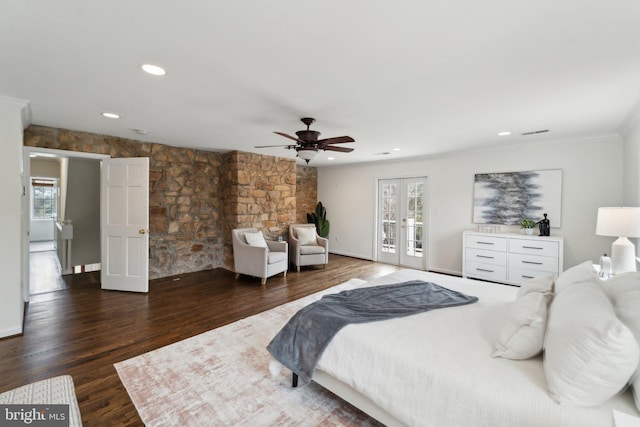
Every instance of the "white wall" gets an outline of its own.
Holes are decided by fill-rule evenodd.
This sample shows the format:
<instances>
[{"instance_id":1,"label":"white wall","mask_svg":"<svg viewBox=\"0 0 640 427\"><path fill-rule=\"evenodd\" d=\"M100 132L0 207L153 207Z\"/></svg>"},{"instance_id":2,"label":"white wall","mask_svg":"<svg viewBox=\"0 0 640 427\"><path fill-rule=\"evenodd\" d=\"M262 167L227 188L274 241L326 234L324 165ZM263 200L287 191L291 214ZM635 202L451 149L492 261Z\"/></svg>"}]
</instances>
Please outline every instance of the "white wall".
<instances>
[{"instance_id":1,"label":"white wall","mask_svg":"<svg viewBox=\"0 0 640 427\"><path fill-rule=\"evenodd\" d=\"M71 266L101 263L100 230L100 161L92 159L70 158L68 162L65 219L72 221L74 229L72 247Z\"/></svg>"},{"instance_id":2,"label":"white wall","mask_svg":"<svg viewBox=\"0 0 640 427\"><path fill-rule=\"evenodd\" d=\"M382 178L416 176L427 176L429 195L429 255L428 266L430 270L459 274L461 270L462 244L462 231L477 229L472 222L473 191L474 173L522 171L541 169L563 169L562 198L562 226L551 230L552 235L565 236L564 269L586 260L596 261L604 252L608 253L613 238L595 236L595 226L598 206L620 205L623 197L623 140L617 136L529 144L520 144L411 160L318 168L318 199L327 207L327 215L331 223L330 248L331 252L373 260L374 250L373 246L376 186L376 180ZM517 227L511 231L519 232Z\"/></svg>"},{"instance_id":3,"label":"white wall","mask_svg":"<svg viewBox=\"0 0 640 427\"><path fill-rule=\"evenodd\" d=\"M624 140L624 206L640 206L640 102L629 116L621 130Z\"/></svg>"},{"instance_id":4,"label":"white wall","mask_svg":"<svg viewBox=\"0 0 640 427\"><path fill-rule=\"evenodd\" d=\"M625 206L640 206L640 101L631 112L621 127L620 132L623 136L624 140L624 194L623 201ZM640 238L631 239L636 246L636 253L640 255Z\"/></svg>"},{"instance_id":5,"label":"white wall","mask_svg":"<svg viewBox=\"0 0 640 427\"><path fill-rule=\"evenodd\" d=\"M2 209L0 209L0 233L3 243L0 247L0 269L2 276L0 284L0 337L8 336L21 333L24 308L21 283L22 241L21 228L22 196L21 168L22 162L23 129L27 118L28 102L0 96L0 144L2 148L2 156L0 156L0 194L2 194Z\"/></svg>"}]
</instances>

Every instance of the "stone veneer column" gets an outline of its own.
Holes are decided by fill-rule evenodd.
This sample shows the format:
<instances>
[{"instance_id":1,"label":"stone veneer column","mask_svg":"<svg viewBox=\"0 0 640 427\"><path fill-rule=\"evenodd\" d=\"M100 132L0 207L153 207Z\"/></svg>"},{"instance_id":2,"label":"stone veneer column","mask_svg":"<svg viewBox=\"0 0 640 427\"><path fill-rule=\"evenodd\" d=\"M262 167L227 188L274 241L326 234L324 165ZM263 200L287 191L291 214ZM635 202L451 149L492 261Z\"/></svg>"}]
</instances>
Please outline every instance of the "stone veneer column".
<instances>
[{"instance_id":1,"label":"stone veneer column","mask_svg":"<svg viewBox=\"0 0 640 427\"><path fill-rule=\"evenodd\" d=\"M317 202L317 168L306 166L297 166L296 187L296 219L295 223L307 223L306 215L309 213L314 212Z\"/></svg>"},{"instance_id":2,"label":"stone veneer column","mask_svg":"<svg viewBox=\"0 0 640 427\"><path fill-rule=\"evenodd\" d=\"M224 155L224 174L222 189L222 198L224 205L224 218L225 240L224 266L233 270L233 259L231 233L231 229L252 227L262 231L266 238L274 239L280 236L287 238L288 225L296 220L296 160L236 151Z\"/></svg>"}]
</instances>

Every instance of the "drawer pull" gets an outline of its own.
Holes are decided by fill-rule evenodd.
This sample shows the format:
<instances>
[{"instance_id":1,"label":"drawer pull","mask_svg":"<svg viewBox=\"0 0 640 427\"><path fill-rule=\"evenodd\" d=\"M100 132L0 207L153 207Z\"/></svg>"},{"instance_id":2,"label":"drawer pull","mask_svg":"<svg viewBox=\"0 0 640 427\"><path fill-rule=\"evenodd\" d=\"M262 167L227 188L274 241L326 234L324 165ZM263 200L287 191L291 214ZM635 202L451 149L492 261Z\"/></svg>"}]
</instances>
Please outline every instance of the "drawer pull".
<instances>
[{"instance_id":1,"label":"drawer pull","mask_svg":"<svg viewBox=\"0 0 640 427\"><path fill-rule=\"evenodd\" d=\"M477 244L491 245L495 245L493 244L495 243L491 242L477 241Z\"/></svg>"},{"instance_id":2,"label":"drawer pull","mask_svg":"<svg viewBox=\"0 0 640 427\"><path fill-rule=\"evenodd\" d=\"M492 273L495 271L491 270L479 268L476 268L477 271L488 272L488 273Z\"/></svg>"},{"instance_id":3,"label":"drawer pull","mask_svg":"<svg viewBox=\"0 0 640 427\"><path fill-rule=\"evenodd\" d=\"M525 275L524 274L520 276L523 278L526 279L531 279L535 278L533 276Z\"/></svg>"},{"instance_id":4,"label":"drawer pull","mask_svg":"<svg viewBox=\"0 0 640 427\"><path fill-rule=\"evenodd\" d=\"M530 249L543 250L543 248L541 247L525 246L521 246L525 249Z\"/></svg>"},{"instance_id":5,"label":"drawer pull","mask_svg":"<svg viewBox=\"0 0 640 427\"><path fill-rule=\"evenodd\" d=\"M536 262L523 260L522 263L528 264L539 265L543 265L543 263L541 262Z\"/></svg>"},{"instance_id":6,"label":"drawer pull","mask_svg":"<svg viewBox=\"0 0 640 427\"><path fill-rule=\"evenodd\" d=\"M476 255L476 257L480 258L493 259L496 257L484 255Z\"/></svg>"}]
</instances>

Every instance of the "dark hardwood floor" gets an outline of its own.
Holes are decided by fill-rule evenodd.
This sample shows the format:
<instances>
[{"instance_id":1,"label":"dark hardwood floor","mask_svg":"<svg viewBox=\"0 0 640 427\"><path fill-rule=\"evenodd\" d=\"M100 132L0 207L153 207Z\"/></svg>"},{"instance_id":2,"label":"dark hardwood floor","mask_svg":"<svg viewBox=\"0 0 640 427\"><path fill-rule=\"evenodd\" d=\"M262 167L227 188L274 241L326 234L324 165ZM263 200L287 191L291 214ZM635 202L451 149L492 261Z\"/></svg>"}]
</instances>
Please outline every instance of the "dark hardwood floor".
<instances>
[{"instance_id":1,"label":"dark hardwood floor","mask_svg":"<svg viewBox=\"0 0 640 427\"><path fill-rule=\"evenodd\" d=\"M224 325L341 283L352 278L369 279L393 272L400 267L335 255L331 255L327 268L303 268L301 272L289 271L286 278L279 275L268 279L266 286L260 286L260 279L244 276L236 280L234 273L219 269L181 275L152 281L148 295L100 290L99 271L69 276L66 289L32 296L26 311L24 335L0 340L0 392L49 377L67 374L73 377L84 425L115 426L143 425L113 366L115 363Z\"/></svg>"}]
</instances>

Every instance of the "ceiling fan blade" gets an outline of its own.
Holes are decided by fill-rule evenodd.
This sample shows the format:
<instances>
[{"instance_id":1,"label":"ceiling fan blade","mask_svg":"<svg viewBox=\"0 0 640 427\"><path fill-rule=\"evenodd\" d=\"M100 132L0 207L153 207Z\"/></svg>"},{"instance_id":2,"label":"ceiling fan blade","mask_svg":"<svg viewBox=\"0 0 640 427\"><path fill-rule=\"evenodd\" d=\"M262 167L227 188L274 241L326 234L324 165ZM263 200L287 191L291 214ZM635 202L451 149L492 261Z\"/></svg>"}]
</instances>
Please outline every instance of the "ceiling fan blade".
<instances>
[{"instance_id":1,"label":"ceiling fan blade","mask_svg":"<svg viewBox=\"0 0 640 427\"><path fill-rule=\"evenodd\" d=\"M303 144L306 142L296 137L280 132L275 132L274 130L274 133L282 136L289 139L299 142Z\"/></svg>"},{"instance_id":2,"label":"ceiling fan blade","mask_svg":"<svg viewBox=\"0 0 640 427\"><path fill-rule=\"evenodd\" d=\"M318 144L323 145L330 144L347 143L354 142L356 141L352 138L348 136L339 136L341 137L337 137L322 139L317 141Z\"/></svg>"},{"instance_id":3,"label":"ceiling fan blade","mask_svg":"<svg viewBox=\"0 0 640 427\"><path fill-rule=\"evenodd\" d=\"M288 145L268 145L254 146L254 148L263 148L280 147L284 147L291 148L295 146L290 145L286 144Z\"/></svg>"},{"instance_id":4,"label":"ceiling fan blade","mask_svg":"<svg viewBox=\"0 0 640 427\"><path fill-rule=\"evenodd\" d=\"M354 150L353 148L339 147L328 145L330 146L324 146L319 148L325 151L333 151L342 152L346 153L351 152Z\"/></svg>"}]
</instances>

